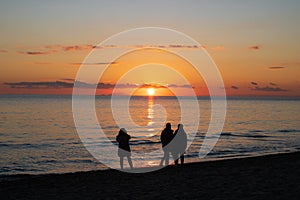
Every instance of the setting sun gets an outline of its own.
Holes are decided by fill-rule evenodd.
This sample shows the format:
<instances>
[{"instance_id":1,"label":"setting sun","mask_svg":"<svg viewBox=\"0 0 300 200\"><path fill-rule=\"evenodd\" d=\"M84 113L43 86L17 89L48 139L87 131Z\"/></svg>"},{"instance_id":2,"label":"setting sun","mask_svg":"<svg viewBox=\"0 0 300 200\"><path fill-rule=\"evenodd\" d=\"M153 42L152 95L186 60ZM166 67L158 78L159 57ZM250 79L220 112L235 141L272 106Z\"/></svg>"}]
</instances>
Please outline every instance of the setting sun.
<instances>
[{"instance_id":1,"label":"setting sun","mask_svg":"<svg viewBox=\"0 0 300 200\"><path fill-rule=\"evenodd\" d=\"M149 96L153 96L155 94L155 90L153 88L149 88L147 91L147 92Z\"/></svg>"}]
</instances>

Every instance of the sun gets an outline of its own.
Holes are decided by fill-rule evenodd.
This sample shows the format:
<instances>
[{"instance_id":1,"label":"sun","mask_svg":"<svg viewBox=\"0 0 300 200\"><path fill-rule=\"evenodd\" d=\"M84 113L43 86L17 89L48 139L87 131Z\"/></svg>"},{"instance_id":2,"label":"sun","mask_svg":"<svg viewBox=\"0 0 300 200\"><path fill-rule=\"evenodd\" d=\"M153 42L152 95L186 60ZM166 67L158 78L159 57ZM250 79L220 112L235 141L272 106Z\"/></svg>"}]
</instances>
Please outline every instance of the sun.
<instances>
[{"instance_id":1,"label":"sun","mask_svg":"<svg viewBox=\"0 0 300 200\"><path fill-rule=\"evenodd\" d=\"M148 87L147 92L149 96L153 96L155 93L155 92L154 88L149 88Z\"/></svg>"}]
</instances>

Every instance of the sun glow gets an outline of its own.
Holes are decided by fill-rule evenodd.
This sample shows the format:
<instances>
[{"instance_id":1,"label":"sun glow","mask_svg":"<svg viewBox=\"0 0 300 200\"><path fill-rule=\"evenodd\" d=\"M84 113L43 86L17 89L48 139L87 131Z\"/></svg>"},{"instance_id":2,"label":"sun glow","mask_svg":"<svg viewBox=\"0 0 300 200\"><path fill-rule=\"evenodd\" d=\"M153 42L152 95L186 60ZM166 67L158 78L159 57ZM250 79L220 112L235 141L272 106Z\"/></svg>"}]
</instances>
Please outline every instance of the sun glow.
<instances>
[{"instance_id":1,"label":"sun glow","mask_svg":"<svg viewBox=\"0 0 300 200\"><path fill-rule=\"evenodd\" d=\"M147 92L149 96L153 96L155 93L155 92L154 88L149 88L147 91Z\"/></svg>"}]
</instances>

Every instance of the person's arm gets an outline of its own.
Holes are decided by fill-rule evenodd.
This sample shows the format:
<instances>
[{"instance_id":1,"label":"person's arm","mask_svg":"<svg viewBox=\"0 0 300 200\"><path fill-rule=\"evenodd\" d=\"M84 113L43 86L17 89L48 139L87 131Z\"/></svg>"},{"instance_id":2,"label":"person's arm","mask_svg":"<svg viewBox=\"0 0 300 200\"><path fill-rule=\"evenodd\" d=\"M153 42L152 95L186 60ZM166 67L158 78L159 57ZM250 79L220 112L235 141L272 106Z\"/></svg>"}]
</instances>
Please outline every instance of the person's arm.
<instances>
[{"instance_id":1,"label":"person's arm","mask_svg":"<svg viewBox=\"0 0 300 200\"><path fill-rule=\"evenodd\" d=\"M187 135L184 131L184 137L185 149L186 151L187 145Z\"/></svg>"},{"instance_id":2,"label":"person's arm","mask_svg":"<svg viewBox=\"0 0 300 200\"><path fill-rule=\"evenodd\" d=\"M165 131L162 131L161 136L161 142L164 144L168 138L168 137Z\"/></svg>"}]
</instances>

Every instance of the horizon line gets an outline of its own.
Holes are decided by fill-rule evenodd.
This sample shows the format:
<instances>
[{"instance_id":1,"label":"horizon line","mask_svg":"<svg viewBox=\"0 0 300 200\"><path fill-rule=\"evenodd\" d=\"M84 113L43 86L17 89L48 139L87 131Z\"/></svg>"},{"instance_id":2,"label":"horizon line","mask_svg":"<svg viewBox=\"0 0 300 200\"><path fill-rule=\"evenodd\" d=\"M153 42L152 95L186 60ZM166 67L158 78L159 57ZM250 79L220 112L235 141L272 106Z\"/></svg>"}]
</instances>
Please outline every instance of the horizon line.
<instances>
[{"instance_id":1,"label":"horizon line","mask_svg":"<svg viewBox=\"0 0 300 200\"><path fill-rule=\"evenodd\" d=\"M157 96L137 95L131 95L133 96L127 95L113 95L116 97L128 97L147 98L178 98L176 97L185 98L190 98L194 97L199 98L212 98L210 97L219 98L264 98L275 98L294 99L300 99L300 96L292 96L272 95L238 95L214 96L202 95L204 96L186 96L182 95L178 96ZM72 94L31 94L30 93L26 94L27 93L21 94L12 94L10 93L6 94L2 93L4 94L0 94L0 96L72 96L74 95ZM99 95L80 94L75 94L74 96L86 96L105 97L112 97L112 95L98 94Z\"/></svg>"}]
</instances>

